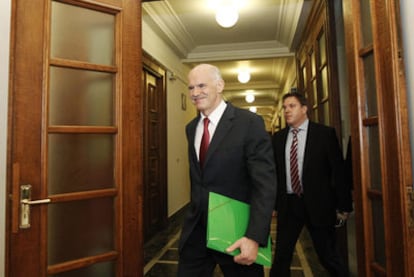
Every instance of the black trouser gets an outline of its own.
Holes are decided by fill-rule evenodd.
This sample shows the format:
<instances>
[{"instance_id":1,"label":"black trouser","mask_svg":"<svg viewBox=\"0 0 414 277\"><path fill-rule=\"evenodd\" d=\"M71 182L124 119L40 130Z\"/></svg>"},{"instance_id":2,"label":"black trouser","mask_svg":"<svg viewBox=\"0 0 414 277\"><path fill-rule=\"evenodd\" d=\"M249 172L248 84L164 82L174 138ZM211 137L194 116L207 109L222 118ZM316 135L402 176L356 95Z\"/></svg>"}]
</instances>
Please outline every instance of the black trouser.
<instances>
[{"instance_id":1,"label":"black trouser","mask_svg":"<svg viewBox=\"0 0 414 277\"><path fill-rule=\"evenodd\" d=\"M282 216L283 220L279 220L278 216L277 229L276 246L274 260L270 274L271 277L286 277L290 276L290 268L296 243L301 232L305 225L308 230L310 235L316 252L321 263L332 276L348 276L348 272L337 251L335 243L336 239L335 230L334 226L313 226L310 222L305 208L303 199L294 195L288 195L288 203L287 208L288 216Z\"/></svg>"},{"instance_id":2,"label":"black trouser","mask_svg":"<svg viewBox=\"0 0 414 277\"><path fill-rule=\"evenodd\" d=\"M211 277L217 264L219 265L221 270L226 277L264 277L264 271L263 266L257 264L253 264L249 266L237 264L233 260L233 256L232 256L206 248L206 228L200 225L197 225L183 247L180 253L179 259L178 272L177 277Z\"/></svg>"}]
</instances>

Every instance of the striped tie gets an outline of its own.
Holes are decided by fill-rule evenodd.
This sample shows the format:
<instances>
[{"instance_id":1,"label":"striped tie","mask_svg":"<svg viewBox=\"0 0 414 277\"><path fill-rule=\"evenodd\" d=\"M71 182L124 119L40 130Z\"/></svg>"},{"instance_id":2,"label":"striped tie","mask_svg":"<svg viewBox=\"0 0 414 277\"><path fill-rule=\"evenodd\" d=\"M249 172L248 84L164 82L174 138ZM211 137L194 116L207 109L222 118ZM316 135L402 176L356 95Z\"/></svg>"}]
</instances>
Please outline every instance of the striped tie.
<instances>
[{"instance_id":1,"label":"striped tie","mask_svg":"<svg viewBox=\"0 0 414 277\"><path fill-rule=\"evenodd\" d=\"M298 143L298 139L297 135L299 131L299 129L292 129L293 137L292 143L290 151L290 172L292 188L293 192L297 194L297 195L301 195L302 191L302 188L300 182L298 164L297 153Z\"/></svg>"}]
</instances>

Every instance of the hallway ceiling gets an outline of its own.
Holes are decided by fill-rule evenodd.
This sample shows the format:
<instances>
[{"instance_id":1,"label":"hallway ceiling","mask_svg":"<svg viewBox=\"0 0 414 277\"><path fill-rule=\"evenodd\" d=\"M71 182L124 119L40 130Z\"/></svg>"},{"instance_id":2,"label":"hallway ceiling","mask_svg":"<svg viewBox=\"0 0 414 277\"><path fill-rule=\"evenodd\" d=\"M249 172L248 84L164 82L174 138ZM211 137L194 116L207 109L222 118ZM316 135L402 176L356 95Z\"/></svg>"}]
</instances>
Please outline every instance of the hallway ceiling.
<instances>
[{"instance_id":1,"label":"hallway ceiling","mask_svg":"<svg viewBox=\"0 0 414 277\"><path fill-rule=\"evenodd\" d=\"M224 94L225 98L237 106L244 108L255 106L259 115L263 116L268 124L272 119L276 103L277 95L287 91L282 91L292 80L287 79L289 72L294 72L294 53L307 20L313 0L236 0L245 4L239 8L239 19L235 26L228 28L220 27L215 20L215 10L208 5L213 0L164 0L143 3L143 20L171 47L184 63L191 67L200 63L210 63L219 67L226 83ZM245 84L238 82L237 77L238 69L248 67L251 72L251 80ZM254 90L255 102L249 104L244 100L247 90ZM234 0L220 0L226 2Z\"/></svg>"}]
</instances>

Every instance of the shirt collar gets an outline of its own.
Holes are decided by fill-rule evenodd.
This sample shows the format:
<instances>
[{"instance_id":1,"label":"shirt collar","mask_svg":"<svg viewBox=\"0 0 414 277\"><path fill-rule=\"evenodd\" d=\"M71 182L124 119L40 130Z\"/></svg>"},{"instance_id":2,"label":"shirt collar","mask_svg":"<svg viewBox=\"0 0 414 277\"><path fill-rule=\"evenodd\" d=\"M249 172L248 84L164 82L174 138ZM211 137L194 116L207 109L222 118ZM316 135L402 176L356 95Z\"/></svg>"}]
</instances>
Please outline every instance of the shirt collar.
<instances>
[{"instance_id":1,"label":"shirt collar","mask_svg":"<svg viewBox=\"0 0 414 277\"><path fill-rule=\"evenodd\" d=\"M213 112L212 111L208 117L210 121L212 124L217 126L218 123L225 110L227 105L223 99ZM206 116L205 116L201 113L200 123L201 122L202 122Z\"/></svg>"},{"instance_id":2,"label":"shirt collar","mask_svg":"<svg viewBox=\"0 0 414 277\"><path fill-rule=\"evenodd\" d=\"M307 131L309 123L309 119L307 119L297 128L300 132L301 130L303 131ZM295 128L291 127L290 126L290 131Z\"/></svg>"}]
</instances>

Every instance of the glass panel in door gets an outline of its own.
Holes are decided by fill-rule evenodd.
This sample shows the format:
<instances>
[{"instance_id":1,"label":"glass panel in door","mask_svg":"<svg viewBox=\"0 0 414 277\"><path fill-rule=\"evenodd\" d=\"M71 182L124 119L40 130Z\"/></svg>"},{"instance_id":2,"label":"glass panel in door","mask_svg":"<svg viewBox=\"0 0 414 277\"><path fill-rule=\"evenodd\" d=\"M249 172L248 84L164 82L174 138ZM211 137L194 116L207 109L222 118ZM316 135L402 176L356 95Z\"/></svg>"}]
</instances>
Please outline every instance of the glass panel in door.
<instances>
[{"instance_id":1,"label":"glass panel in door","mask_svg":"<svg viewBox=\"0 0 414 277\"><path fill-rule=\"evenodd\" d=\"M114 145L113 136L98 134L49 134L48 153L49 153L48 162L48 192L50 195L92 190L105 189L115 187L114 180Z\"/></svg>"},{"instance_id":2,"label":"glass panel in door","mask_svg":"<svg viewBox=\"0 0 414 277\"><path fill-rule=\"evenodd\" d=\"M365 84L366 106L366 116L376 116L378 113L377 105L376 84L374 61L374 54L370 53L363 58L364 72Z\"/></svg>"},{"instance_id":3,"label":"glass panel in door","mask_svg":"<svg viewBox=\"0 0 414 277\"><path fill-rule=\"evenodd\" d=\"M367 233L372 234L372 241L370 249L368 249L371 272L374 274L384 272L386 268L385 255L386 251L385 246L385 232L383 198L381 158L381 133L378 116L379 108L377 103L379 98L378 94L377 81L375 66L376 62L375 57L375 48L373 44L372 19L371 13L372 9L371 5L372 1L359 1L360 17L360 31L359 52L360 64L362 72L362 82L363 86L360 91L362 100L364 104L362 111L363 124L365 137L362 152L366 162L363 166L363 170L367 175L367 179L363 186L367 201L368 213L368 217L372 221L367 226Z\"/></svg>"},{"instance_id":4,"label":"glass panel in door","mask_svg":"<svg viewBox=\"0 0 414 277\"><path fill-rule=\"evenodd\" d=\"M98 72L89 70L65 68L53 66L50 69L49 110L49 125L75 125L110 126L114 125L114 98L113 91L115 79L112 73Z\"/></svg>"},{"instance_id":5,"label":"glass panel in door","mask_svg":"<svg viewBox=\"0 0 414 277\"><path fill-rule=\"evenodd\" d=\"M53 57L86 62L97 64L110 65L115 65L115 59L114 55L115 45L115 16L106 13L53 1L52 5L51 22L52 20L51 31L51 56Z\"/></svg>"},{"instance_id":6,"label":"glass panel in door","mask_svg":"<svg viewBox=\"0 0 414 277\"><path fill-rule=\"evenodd\" d=\"M115 48L116 12L104 12L97 6L82 7L55 1L51 1L50 57L48 103L47 170L48 195L53 201L48 207L47 228L48 275L61 277L78 276L114 276L117 267L118 223L116 213L119 203L116 196L118 191L115 170L117 131L116 106L116 67Z\"/></svg>"}]
</instances>

